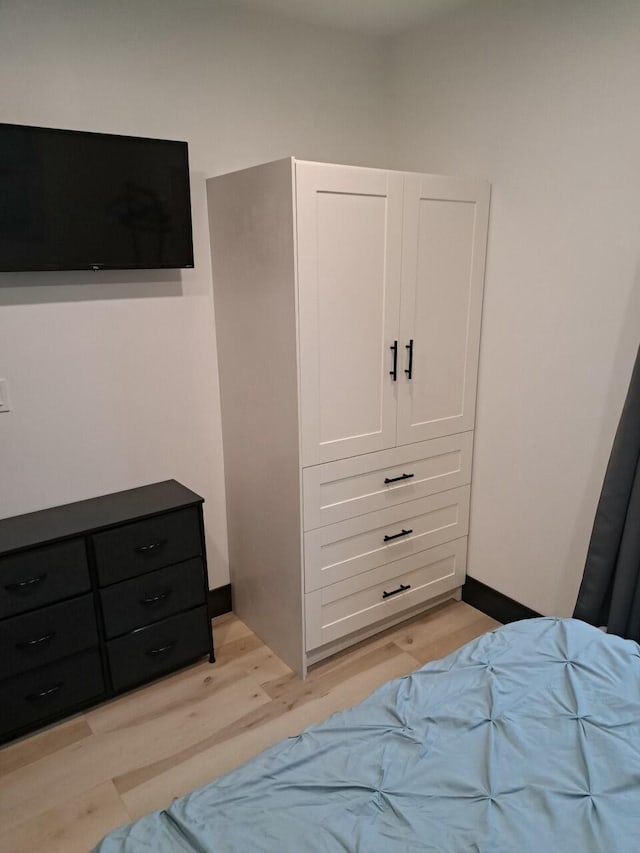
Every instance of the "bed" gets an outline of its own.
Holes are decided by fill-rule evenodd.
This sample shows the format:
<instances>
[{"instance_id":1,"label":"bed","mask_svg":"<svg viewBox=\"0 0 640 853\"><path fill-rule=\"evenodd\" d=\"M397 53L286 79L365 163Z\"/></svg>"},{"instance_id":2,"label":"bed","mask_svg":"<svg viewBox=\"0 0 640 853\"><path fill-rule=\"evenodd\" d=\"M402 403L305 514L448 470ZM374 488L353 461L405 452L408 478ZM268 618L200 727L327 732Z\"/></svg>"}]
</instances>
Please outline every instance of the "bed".
<instances>
[{"instance_id":1,"label":"bed","mask_svg":"<svg viewBox=\"0 0 640 853\"><path fill-rule=\"evenodd\" d=\"M404 853L445 851L455 853L623 852L640 850L640 647L576 620L542 618L513 623L480 637L449 656L382 686L363 702L268 749L248 763L156 812L111 833L95 849L100 853L182 852L189 853Z\"/></svg>"}]
</instances>

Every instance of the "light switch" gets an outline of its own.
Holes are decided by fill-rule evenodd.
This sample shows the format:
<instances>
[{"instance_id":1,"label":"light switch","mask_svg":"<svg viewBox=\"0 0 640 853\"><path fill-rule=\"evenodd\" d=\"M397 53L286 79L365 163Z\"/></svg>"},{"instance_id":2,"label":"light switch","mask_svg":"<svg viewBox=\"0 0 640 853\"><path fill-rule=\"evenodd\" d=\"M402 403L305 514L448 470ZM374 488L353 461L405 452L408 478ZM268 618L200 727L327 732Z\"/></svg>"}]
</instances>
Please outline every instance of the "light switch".
<instances>
[{"instance_id":1,"label":"light switch","mask_svg":"<svg viewBox=\"0 0 640 853\"><path fill-rule=\"evenodd\" d=\"M6 412L10 411L10 406L8 390L8 384L6 379L0 379L0 412Z\"/></svg>"}]
</instances>

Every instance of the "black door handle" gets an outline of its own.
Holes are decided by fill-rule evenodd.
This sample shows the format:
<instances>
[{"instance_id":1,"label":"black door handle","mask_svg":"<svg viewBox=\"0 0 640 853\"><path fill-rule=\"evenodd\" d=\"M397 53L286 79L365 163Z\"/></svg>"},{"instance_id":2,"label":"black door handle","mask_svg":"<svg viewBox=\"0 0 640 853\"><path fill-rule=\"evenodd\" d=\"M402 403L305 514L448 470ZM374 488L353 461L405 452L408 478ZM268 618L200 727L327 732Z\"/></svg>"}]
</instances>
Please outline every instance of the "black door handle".
<instances>
[{"instance_id":1,"label":"black door handle","mask_svg":"<svg viewBox=\"0 0 640 853\"><path fill-rule=\"evenodd\" d=\"M402 529L401 532L390 536L385 534L383 542L387 542L410 534L414 531L411 529Z\"/></svg>"},{"instance_id":2,"label":"black door handle","mask_svg":"<svg viewBox=\"0 0 640 853\"><path fill-rule=\"evenodd\" d=\"M35 586L43 582L47 576L44 572L41 576L34 577L18 582L5 585L5 589L10 592L21 591Z\"/></svg>"},{"instance_id":3,"label":"black door handle","mask_svg":"<svg viewBox=\"0 0 640 853\"><path fill-rule=\"evenodd\" d=\"M408 368L404 371L408 379L412 379L413 357L413 347L414 343L413 339L410 339L409 343L406 348L409 352L409 357Z\"/></svg>"},{"instance_id":4,"label":"black door handle","mask_svg":"<svg viewBox=\"0 0 640 853\"><path fill-rule=\"evenodd\" d=\"M397 369L398 347L398 342L396 339L393 344L390 348L393 353L393 366L390 372L393 381L397 381Z\"/></svg>"},{"instance_id":5,"label":"black door handle","mask_svg":"<svg viewBox=\"0 0 640 853\"><path fill-rule=\"evenodd\" d=\"M397 594L405 591L411 588L411 585L406 585L400 584L399 588L396 589L389 592L383 590L382 598L384 599Z\"/></svg>"},{"instance_id":6,"label":"black door handle","mask_svg":"<svg viewBox=\"0 0 640 853\"><path fill-rule=\"evenodd\" d=\"M160 549L166 544L166 540L160 540L155 542L144 545L138 546L134 548L135 552L144 554L148 554Z\"/></svg>"},{"instance_id":7,"label":"black door handle","mask_svg":"<svg viewBox=\"0 0 640 853\"><path fill-rule=\"evenodd\" d=\"M145 654L151 657L155 657L159 655L169 653L175 646L177 641L175 640L165 645L160 647L147 650Z\"/></svg>"},{"instance_id":8,"label":"black door handle","mask_svg":"<svg viewBox=\"0 0 640 853\"><path fill-rule=\"evenodd\" d=\"M60 682L38 693L30 694L25 697L26 701L31 702L35 702L46 698L58 692L63 686L63 682Z\"/></svg>"},{"instance_id":9,"label":"black door handle","mask_svg":"<svg viewBox=\"0 0 640 853\"><path fill-rule=\"evenodd\" d=\"M154 596L147 596L139 600L139 603L143 605L152 605L166 599L170 595L172 591L170 588L161 592Z\"/></svg>"},{"instance_id":10,"label":"black door handle","mask_svg":"<svg viewBox=\"0 0 640 853\"><path fill-rule=\"evenodd\" d=\"M14 646L19 650L23 650L29 648L33 648L39 646L52 640L55 636L55 632L50 633L34 639L18 643Z\"/></svg>"},{"instance_id":11,"label":"black door handle","mask_svg":"<svg viewBox=\"0 0 640 853\"><path fill-rule=\"evenodd\" d=\"M385 484L388 484L412 478L416 475L412 474L408 474L404 473L398 477L390 478L385 478L384 481Z\"/></svg>"}]
</instances>

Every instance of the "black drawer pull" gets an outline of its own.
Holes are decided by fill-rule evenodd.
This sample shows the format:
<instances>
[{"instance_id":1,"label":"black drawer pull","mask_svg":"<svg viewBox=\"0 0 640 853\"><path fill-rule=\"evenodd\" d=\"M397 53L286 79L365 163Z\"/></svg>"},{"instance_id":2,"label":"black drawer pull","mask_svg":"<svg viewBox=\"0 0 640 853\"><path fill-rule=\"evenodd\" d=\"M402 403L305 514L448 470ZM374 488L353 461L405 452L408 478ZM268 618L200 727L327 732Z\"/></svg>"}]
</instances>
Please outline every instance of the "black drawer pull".
<instances>
[{"instance_id":1,"label":"black drawer pull","mask_svg":"<svg viewBox=\"0 0 640 853\"><path fill-rule=\"evenodd\" d=\"M406 585L400 584L399 588L396 589L389 592L383 590L382 598L384 599L397 594L405 591L411 588L411 585Z\"/></svg>"},{"instance_id":2,"label":"black drawer pull","mask_svg":"<svg viewBox=\"0 0 640 853\"><path fill-rule=\"evenodd\" d=\"M146 596L138 601L143 605L152 605L159 602L164 600L169 597L172 591L171 589L167 589L154 596Z\"/></svg>"},{"instance_id":3,"label":"black drawer pull","mask_svg":"<svg viewBox=\"0 0 640 853\"><path fill-rule=\"evenodd\" d=\"M393 381L397 381L397 370L398 348L398 342L396 339L391 347L390 345L390 349L393 353L393 366L390 372Z\"/></svg>"},{"instance_id":4,"label":"black drawer pull","mask_svg":"<svg viewBox=\"0 0 640 853\"><path fill-rule=\"evenodd\" d=\"M175 646L178 641L175 640L163 646L157 648L146 650L145 654L151 657L156 657L160 655L165 654L171 651Z\"/></svg>"},{"instance_id":5,"label":"black drawer pull","mask_svg":"<svg viewBox=\"0 0 640 853\"><path fill-rule=\"evenodd\" d=\"M414 477L414 474L408 474L404 473L398 477L390 478L385 478L384 481L385 484L389 484L395 482L409 479Z\"/></svg>"},{"instance_id":6,"label":"black drawer pull","mask_svg":"<svg viewBox=\"0 0 640 853\"><path fill-rule=\"evenodd\" d=\"M158 541L144 545L138 546L134 548L135 552L143 554L149 554L154 552L162 548L166 544L166 540L158 540Z\"/></svg>"},{"instance_id":7,"label":"black drawer pull","mask_svg":"<svg viewBox=\"0 0 640 853\"><path fill-rule=\"evenodd\" d=\"M401 532L390 536L385 534L384 538L384 543L413 533L413 529L402 529Z\"/></svg>"},{"instance_id":8,"label":"black drawer pull","mask_svg":"<svg viewBox=\"0 0 640 853\"><path fill-rule=\"evenodd\" d=\"M58 692L63 686L63 682L60 682L38 693L30 694L25 697L26 701L31 702L35 702L47 698L52 695Z\"/></svg>"},{"instance_id":9,"label":"black drawer pull","mask_svg":"<svg viewBox=\"0 0 640 853\"><path fill-rule=\"evenodd\" d=\"M41 576L34 577L18 582L5 585L5 589L10 592L19 591L31 588L43 582L47 576L44 572Z\"/></svg>"},{"instance_id":10,"label":"black drawer pull","mask_svg":"<svg viewBox=\"0 0 640 853\"><path fill-rule=\"evenodd\" d=\"M409 352L408 368L404 371L408 379L412 379L413 361L413 348L414 342L411 338L406 348Z\"/></svg>"},{"instance_id":11,"label":"black drawer pull","mask_svg":"<svg viewBox=\"0 0 640 853\"><path fill-rule=\"evenodd\" d=\"M48 642L54 638L56 632L53 632L31 640L18 643L15 645L16 649L22 650L36 647Z\"/></svg>"}]
</instances>

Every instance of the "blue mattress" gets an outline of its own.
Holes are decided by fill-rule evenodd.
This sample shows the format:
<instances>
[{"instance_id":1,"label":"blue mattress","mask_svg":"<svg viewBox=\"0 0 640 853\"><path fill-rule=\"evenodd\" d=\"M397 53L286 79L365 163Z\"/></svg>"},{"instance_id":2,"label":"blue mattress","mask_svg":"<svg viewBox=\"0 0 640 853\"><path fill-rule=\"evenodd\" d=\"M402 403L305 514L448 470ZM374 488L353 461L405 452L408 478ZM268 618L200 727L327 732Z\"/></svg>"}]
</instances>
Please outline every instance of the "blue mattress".
<instances>
[{"instance_id":1,"label":"blue mattress","mask_svg":"<svg viewBox=\"0 0 640 853\"><path fill-rule=\"evenodd\" d=\"M608 853L640 851L640 647L575 620L544 618L511 624L479 638L448 657L384 685L362 703L272 747L242 767L176 801L170 807L113 832L95 849L101 853L184 851L188 853L344 853L412 853L419 851L450 851L454 853L552 853Z\"/></svg>"}]
</instances>

